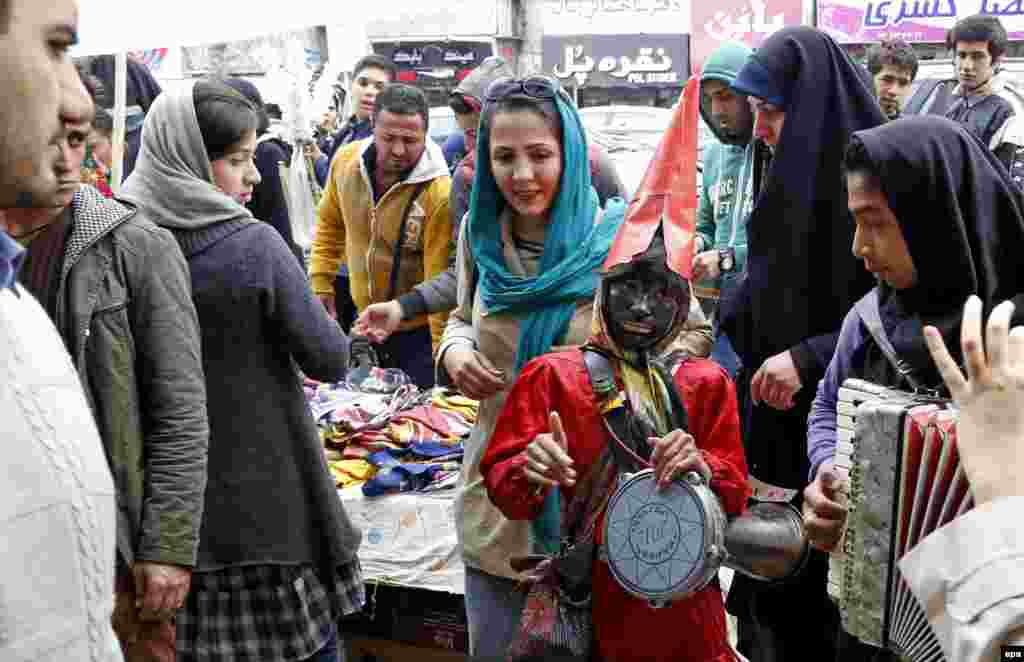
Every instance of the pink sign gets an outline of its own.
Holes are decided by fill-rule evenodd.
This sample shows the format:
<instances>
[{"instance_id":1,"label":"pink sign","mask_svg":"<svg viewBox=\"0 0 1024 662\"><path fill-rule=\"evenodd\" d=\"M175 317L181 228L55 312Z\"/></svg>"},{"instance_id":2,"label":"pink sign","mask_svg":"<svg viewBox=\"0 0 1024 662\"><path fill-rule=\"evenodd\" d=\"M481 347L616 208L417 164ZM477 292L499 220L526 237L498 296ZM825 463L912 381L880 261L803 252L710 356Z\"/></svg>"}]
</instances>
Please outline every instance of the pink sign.
<instances>
[{"instance_id":1,"label":"pink sign","mask_svg":"<svg viewBox=\"0 0 1024 662\"><path fill-rule=\"evenodd\" d=\"M697 0L692 5L691 61L694 73L700 71L706 58L724 42L731 40L743 42L753 47L760 45L768 36L784 26L800 25L802 21L802 0Z\"/></svg>"},{"instance_id":2,"label":"pink sign","mask_svg":"<svg viewBox=\"0 0 1024 662\"><path fill-rule=\"evenodd\" d=\"M817 26L841 43L872 43L884 37L898 38L908 42L944 42L947 32L961 18L980 13L996 16L1006 29L1011 40L1024 39L1024 4L1019 0L817 0Z\"/></svg>"}]
</instances>

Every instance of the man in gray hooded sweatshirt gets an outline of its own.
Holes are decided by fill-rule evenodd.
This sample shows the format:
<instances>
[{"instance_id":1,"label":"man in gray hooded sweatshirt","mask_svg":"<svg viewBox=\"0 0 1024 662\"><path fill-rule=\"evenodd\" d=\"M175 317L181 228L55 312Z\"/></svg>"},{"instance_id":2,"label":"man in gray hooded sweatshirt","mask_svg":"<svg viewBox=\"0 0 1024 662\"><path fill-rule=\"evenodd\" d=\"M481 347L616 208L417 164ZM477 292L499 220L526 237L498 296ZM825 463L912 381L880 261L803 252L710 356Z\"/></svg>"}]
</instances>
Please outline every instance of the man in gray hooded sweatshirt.
<instances>
[{"instance_id":1,"label":"man in gray hooded sweatshirt","mask_svg":"<svg viewBox=\"0 0 1024 662\"><path fill-rule=\"evenodd\" d=\"M698 210L696 248L692 267L697 297L713 299L713 290L718 290L718 300L726 300L739 284L746 264L747 242L746 219L752 209L753 197L754 164L756 149L753 133L753 114L745 97L730 88L753 50L740 42L725 42L708 57L701 75L701 115L719 141L708 144L703 151L703 181ZM711 356L734 377L739 369L739 360L727 336L719 331L716 323L716 339Z\"/></svg>"}]
</instances>

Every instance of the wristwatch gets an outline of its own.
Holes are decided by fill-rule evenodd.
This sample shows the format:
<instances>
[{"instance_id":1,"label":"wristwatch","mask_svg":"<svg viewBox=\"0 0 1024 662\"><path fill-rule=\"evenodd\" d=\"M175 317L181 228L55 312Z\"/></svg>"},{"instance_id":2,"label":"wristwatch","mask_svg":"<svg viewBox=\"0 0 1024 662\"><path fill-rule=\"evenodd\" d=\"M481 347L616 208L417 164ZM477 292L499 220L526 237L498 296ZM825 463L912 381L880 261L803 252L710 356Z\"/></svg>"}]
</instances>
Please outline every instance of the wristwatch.
<instances>
[{"instance_id":1,"label":"wristwatch","mask_svg":"<svg viewBox=\"0 0 1024 662\"><path fill-rule=\"evenodd\" d=\"M735 250L731 247L719 249L720 270L724 272L732 272L735 266Z\"/></svg>"}]
</instances>

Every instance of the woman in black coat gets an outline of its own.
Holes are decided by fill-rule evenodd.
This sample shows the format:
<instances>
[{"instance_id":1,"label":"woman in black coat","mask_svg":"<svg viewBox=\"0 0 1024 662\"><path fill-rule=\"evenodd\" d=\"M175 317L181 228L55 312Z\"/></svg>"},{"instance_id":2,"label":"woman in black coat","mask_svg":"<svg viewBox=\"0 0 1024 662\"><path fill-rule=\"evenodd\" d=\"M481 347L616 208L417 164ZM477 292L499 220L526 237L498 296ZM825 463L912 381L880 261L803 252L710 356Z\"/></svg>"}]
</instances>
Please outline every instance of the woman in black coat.
<instances>
[{"instance_id":1,"label":"woman in black coat","mask_svg":"<svg viewBox=\"0 0 1024 662\"><path fill-rule=\"evenodd\" d=\"M364 596L357 551L362 536L345 513L328 470L315 423L305 401L299 371L322 381L342 380L347 367L348 340L310 290L304 274L280 235L266 224L255 220L245 206L260 178L255 166L257 112L245 98L221 83L202 80L190 89L163 93L149 110L137 169L126 183L123 196L176 236L188 262L201 331L210 428L208 472L203 519L191 592L177 619L178 661L214 662L243 659L278 660L336 660L337 619L362 607Z\"/></svg>"}]
</instances>

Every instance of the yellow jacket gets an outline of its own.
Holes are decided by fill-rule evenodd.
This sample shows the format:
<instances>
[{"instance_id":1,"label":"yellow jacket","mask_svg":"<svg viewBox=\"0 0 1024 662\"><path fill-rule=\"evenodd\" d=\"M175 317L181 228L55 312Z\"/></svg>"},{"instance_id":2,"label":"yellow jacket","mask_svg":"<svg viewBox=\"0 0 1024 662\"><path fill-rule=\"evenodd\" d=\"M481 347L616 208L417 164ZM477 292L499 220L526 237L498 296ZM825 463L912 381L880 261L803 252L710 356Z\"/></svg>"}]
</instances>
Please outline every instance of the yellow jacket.
<instances>
[{"instance_id":1,"label":"yellow jacket","mask_svg":"<svg viewBox=\"0 0 1024 662\"><path fill-rule=\"evenodd\" d=\"M311 254L310 269L312 288L316 294L334 295L334 279L341 264L348 264L352 300L360 311L373 303L388 301L389 284L402 216L417 185L422 182L428 182L414 202L407 220L395 298L412 290L414 286L448 269L452 238L448 201L451 182L441 148L428 137L424 154L406 179L396 184L375 203L364 155L373 142L373 137L344 146L334 157L319 210ZM429 315L429 322L435 350L440 343L448 313ZM420 328L428 323L427 315L422 315L402 323L400 330Z\"/></svg>"}]
</instances>

